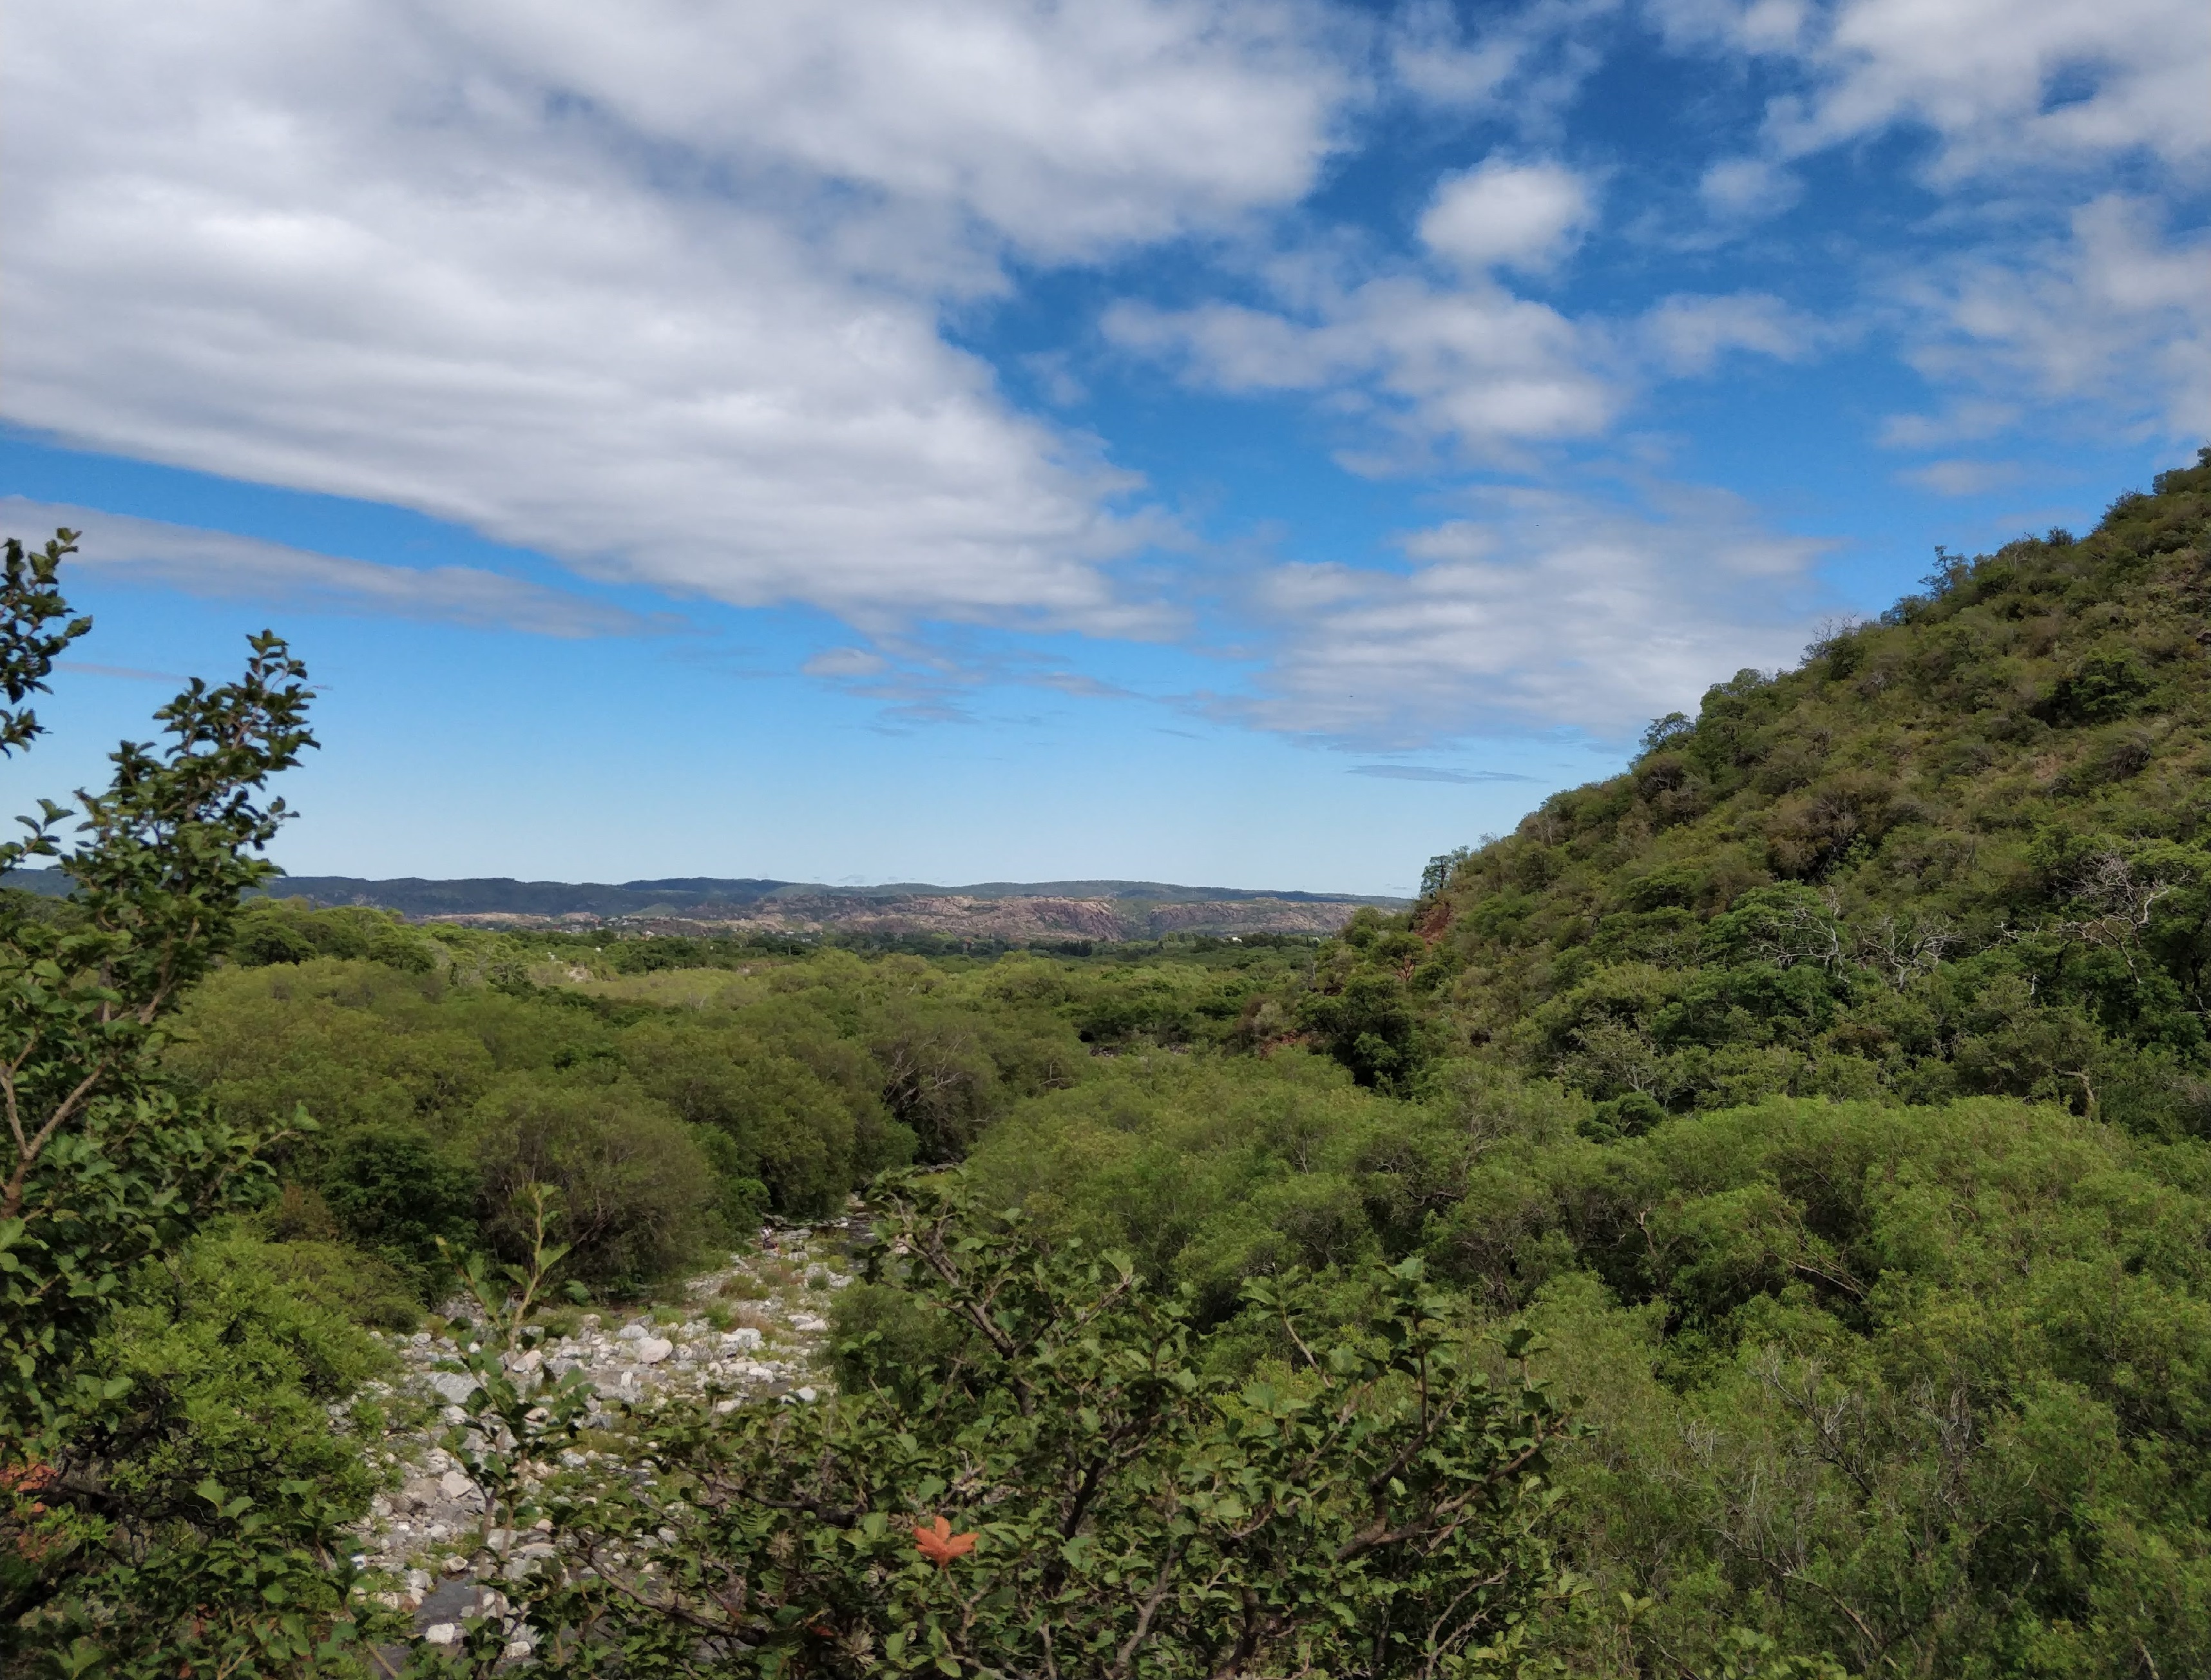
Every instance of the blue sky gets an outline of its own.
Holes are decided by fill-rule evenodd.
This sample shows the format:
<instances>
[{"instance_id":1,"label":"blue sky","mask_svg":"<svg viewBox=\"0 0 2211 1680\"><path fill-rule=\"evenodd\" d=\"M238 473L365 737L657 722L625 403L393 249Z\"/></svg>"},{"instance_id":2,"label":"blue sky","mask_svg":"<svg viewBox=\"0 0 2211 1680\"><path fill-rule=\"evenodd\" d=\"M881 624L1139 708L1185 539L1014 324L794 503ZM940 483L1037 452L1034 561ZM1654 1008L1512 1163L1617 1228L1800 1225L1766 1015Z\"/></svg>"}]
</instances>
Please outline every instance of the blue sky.
<instances>
[{"instance_id":1,"label":"blue sky","mask_svg":"<svg viewBox=\"0 0 2211 1680\"><path fill-rule=\"evenodd\" d=\"M2196 0L1542 0L1525 5L854 0L839 6L219 0L170 14L88 0L16 12L0 94L11 173L0 274L0 523L30 535L64 520L86 532L76 588L99 623L44 707L53 738L3 771L16 803L88 780L181 674L230 669L248 629L279 626L316 673L323 752L288 791L302 813L276 854L294 872L600 879L705 873L863 881L1116 876L1368 892L1408 890L1428 855L1507 827L1546 793L1615 768L1645 723L1742 667L1786 665L1825 623L1878 610L1950 549L2094 519L2104 503L2211 437L2211 14Z\"/></svg>"}]
</instances>

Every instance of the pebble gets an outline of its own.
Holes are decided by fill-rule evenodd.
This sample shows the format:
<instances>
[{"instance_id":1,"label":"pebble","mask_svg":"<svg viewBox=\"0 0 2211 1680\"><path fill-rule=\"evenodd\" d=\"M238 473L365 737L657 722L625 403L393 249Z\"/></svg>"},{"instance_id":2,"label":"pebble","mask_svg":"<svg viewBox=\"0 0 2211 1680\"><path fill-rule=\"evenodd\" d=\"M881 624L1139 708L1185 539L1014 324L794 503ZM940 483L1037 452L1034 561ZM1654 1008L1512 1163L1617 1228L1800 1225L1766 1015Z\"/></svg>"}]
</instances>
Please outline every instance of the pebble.
<instances>
[{"instance_id":1,"label":"pebble","mask_svg":"<svg viewBox=\"0 0 2211 1680\"><path fill-rule=\"evenodd\" d=\"M591 1427L619 1429L621 1404L643 1404L654 1396L724 1391L713 1409L725 1413L754 1397L811 1403L823 1391L809 1369L827 1327L818 1292L842 1288L852 1279L810 1250L813 1233L769 1228L756 1254L689 1281L689 1315L670 1326L645 1314L585 1314L574 1332L505 1357L505 1367L527 1396L536 1381L555 1382L577 1373L598 1398ZM456 1614L507 1613L491 1581L518 1577L556 1551L548 1540L486 1530L483 1494L434 1436L472 1421L463 1408L478 1380L451 1367L469 1345L462 1302L445 1308L461 1339L426 1331L387 1339L404 1374L366 1391L378 1398L410 1388L432 1404L433 1422L419 1433L396 1432L385 1441L397 1484L378 1496L355 1532L371 1569L385 1573L390 1587L379 1598L415 1615L419 1639L450 1647L462 1637ZM704 1309L726 1308L754 1321L718 1331ZM526 1632L509 1627L508 1659L530 1655ZM561 1453L563 1466L580 1469L599 1453L569 1450ZM471 1430L469 1451L485 1445Z\"/></svg>"}]
</instances>

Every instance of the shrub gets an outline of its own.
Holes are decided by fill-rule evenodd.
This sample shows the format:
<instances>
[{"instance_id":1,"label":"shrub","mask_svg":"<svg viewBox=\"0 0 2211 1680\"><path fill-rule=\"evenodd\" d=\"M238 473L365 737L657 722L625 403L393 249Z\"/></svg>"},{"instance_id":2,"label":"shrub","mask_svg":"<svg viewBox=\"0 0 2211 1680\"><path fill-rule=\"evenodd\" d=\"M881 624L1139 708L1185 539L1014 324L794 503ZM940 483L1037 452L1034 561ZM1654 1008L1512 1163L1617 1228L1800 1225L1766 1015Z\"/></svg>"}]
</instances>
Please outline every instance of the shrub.
<instances>
[{"instance_id":1,"label":"shrub","mask_svg":"<svg viewBox=\"0 0 2211 1680\"><path fill-rule=\"evenodd\" d=\"M427 1295L442 1285L451 1273L445 1245L465 1245L474 1234L478 1175L470 1164L450 1158L418 1129L371 1126L342 1136L331 1149L318 1175L322 1198L345 1235L404 1270Z\"/></svg>"},{"instance_id":2,"label":"shrub","mask_svg":"<svg viewBox=\"0 0 2211 1680\"><path fill-rule=\"evenodd\" d=\"M527 1187L537 1182L557 1187L565 1206L571 1268L580 1278L621 1293L674 1272L698 1253L711 1227L716 1193L713 1168L684 1126L648 1099L621 1088L518 1086L488 1100L479 1115L480 1221L486 1240L502 1255L519 1260L530 1251Z\"/></svg>"},{"instance_id":3,"label":"shrub","mask_svg":"<svg viewBox=\"0 0 2211 1680\"><path fill-rule=\"evenodd\" d=\"M601 1674L612 1661L629 1680L699 1673L1247 1676L1326 1673L1386 1677L1513 1671L1534 1614L1575 1592L1548 1547L1548 1452L1569 1425L1548 1394L1516 1371L1495 1381L1414 1261L1362 1274L1372 1310L1348 1334L1317 1325L1296 1286L1251 1285L1251 1308L1280 1327L1287 1363L1270 1382L1209 1376L1205 1346L1180 1298L1147 1289L1124 1263L1074 1248L1044 1255L1014 1220L979 1214L958 1184L894 1186L871 1281L906 1303L866 1296L845 1315L845 1390L811 1404L745 1407L725 1416L679 1408L644 1419L635 1449L659 1474L607 1473L573 1453L585 1397L509 1381L494 1350L475 1356L487 1398L476 1438L518 1443L476 1460L506 1527L542 1520L551 1556L506 1588L540 1635L540 1661L558 1674ZM508 1631L488 1621L467 1653L469 1673L495 1671Z\"/></svg>"}]
</instances>

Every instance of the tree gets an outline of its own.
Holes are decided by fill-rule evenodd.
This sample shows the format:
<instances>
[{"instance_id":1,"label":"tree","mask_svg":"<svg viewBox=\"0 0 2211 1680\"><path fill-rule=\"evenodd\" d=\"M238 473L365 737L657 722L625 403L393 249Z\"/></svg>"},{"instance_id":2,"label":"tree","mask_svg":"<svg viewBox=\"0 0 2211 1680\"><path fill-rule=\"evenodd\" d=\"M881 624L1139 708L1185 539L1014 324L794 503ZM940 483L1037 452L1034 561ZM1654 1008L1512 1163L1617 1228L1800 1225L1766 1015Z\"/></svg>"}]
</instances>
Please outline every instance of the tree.
<instances>
[{"instance_id":1,"label":"tree","mask_svg":"<svg viewBox=\"0 0 2211 1680\"><path fill-rule=\"evenodd\" d=\"M197 680L157 713L167 745L120 744L106 790L78 793L74 809L44 801L26 838L0 846L0 872L54 858L76 886L57 914L11 893L0 901L0 1100L8 1131L0 1181L0 1659L11 1671L257 1674L310 1662L350 1588L330 1550L334 1520L309 1485L286 1495L282 1508L209 1478L185 1489L145 1470L190 1423L101 1360L98 1342L155 1261L175 1262L211 1215L254 1200L269 1181L259 1139L235 1129L161 1072L165 1018L225 948L242 894L275 872L258 854L288 814L282 801L262 801L266 782L311 748L305 669L273 633L260 634L239 681L212 687ZM0 573L0 752L21 751L41 730L25 702L91 621L70 618L58 576L76 535L64 529L39 552L9 539Z\"/></svg>"}]
</instances>

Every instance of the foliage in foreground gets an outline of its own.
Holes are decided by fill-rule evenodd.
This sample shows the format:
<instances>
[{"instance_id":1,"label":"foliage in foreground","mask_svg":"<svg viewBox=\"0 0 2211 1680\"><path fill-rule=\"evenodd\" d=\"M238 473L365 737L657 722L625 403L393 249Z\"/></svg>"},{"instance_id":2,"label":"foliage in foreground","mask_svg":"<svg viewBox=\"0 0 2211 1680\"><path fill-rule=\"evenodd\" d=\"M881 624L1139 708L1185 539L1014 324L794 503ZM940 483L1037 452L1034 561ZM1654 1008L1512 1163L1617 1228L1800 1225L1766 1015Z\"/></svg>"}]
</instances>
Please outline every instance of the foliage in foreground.
<instances>
[{"instance_id":1,"label":"foliage in foreground","mask_svg":"<svg viewBox=\"0 0 2211 1680\"><path fill-rule=\"evenodd\" d=\"M1033 1676L1448 1675L1516 1671L1532 1615L1574 1592L1546 1537L1550 1454L1570 1426L1523 1364L1494 1375L1415 1261L1365 1276L1369 1305L1358 1328L1319 1332L1292 1284L1253 1283L1249 1300L1276 1326L1285 1355L1269 1375L1231 1381L1211 1373L1186 1298L1149 1287L1124 1257L1039 1249L1017 1217L981 1215L958 1182L910 1181L894 1193L871 1266L899 1319L842 1345L843 1391L810 1403L645 1414L621 1465L566 1467L581 1398L509 1377L495 1351L476 1359L488 1405L478 1439L516 1438L514 1451L479 1454L477 1475L505 1495L507 1527L548 1518L550 1552L510 1592L535 1635L538 1670L556 1675L907 1674ZM476 1629L475 1666L494 1666L512 1629ZM1527 1352L1523 1334L1504 1344L1508 1363Z\"/></svg>"},{"instance_id":2,"label":"foliage in foreground","mask_svg":"<svg viewBox=\"0 0 2211 1680\"><path fill-rule=\"evenodd\" d=\"M182 994L218 958L245 891L270 873L255 856L286 814L281 801L258 802L266 781L308 748L305 672L274 636L262 635L239 682L211 688L197 680L157 715L171 738L165 751L126 741L114 752L111 785L70 810L47 802L28 839L0 848L0 870L37 856L58 857L76 890L62 909L0 895L0 1103L9 1126L0 1200L0 1662L10 1671L124 1676L298 1673L322 1661L352 1591L336 1530L365 1501L365 1473L325 1411L360 1381L364 1344L353 1326L309 1312L261 1277L233 1275L239 1254L191 1246L209 1219L266 1189L260 1143L162 1073L163 1031ZM25 701L89 620L70 620L57 577L72 536L64 532L38 553L9 541L0 583L0 678L13 710L0 713L0 748L21 750L39 731ZM65 853L57 833L74 814L77 843Z\"/></svg>"}]
</instances>

